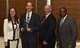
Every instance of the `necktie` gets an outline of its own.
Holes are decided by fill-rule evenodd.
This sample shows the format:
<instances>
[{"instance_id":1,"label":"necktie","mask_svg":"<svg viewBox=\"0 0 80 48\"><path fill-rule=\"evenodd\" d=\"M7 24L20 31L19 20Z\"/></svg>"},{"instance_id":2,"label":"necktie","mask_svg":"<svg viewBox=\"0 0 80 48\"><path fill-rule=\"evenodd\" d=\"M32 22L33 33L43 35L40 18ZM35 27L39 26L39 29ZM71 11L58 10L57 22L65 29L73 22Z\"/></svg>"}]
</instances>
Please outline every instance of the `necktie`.
<instances>
[{"instance_id":1,"label":"necktie","mask_svg":"<svg viewBox=\"0 0 80 48\"><path fill-rule=\"evenodd\" d=\"M27 27L29 27L29 11L27 14Z\"/></svg>"},{"instance_id":2,"label":"necktie","mask_svg":"<svg viewBox=\"0 0 80 48\"><path fill-rule=\"evenodd\" d=\"M27 21L29 24L29 12L26 14L28 14L27 17Z\"/></svg>"},{"instance_id":3,"label":"necktie","mask_svg":"<svg viewBox=\"0 0 80 48\"><path fill-rule=\"evenodd\" d=\"M64 21L64 18L61 18L60 25L61 26Z\"/></svg>"}]
</instances>

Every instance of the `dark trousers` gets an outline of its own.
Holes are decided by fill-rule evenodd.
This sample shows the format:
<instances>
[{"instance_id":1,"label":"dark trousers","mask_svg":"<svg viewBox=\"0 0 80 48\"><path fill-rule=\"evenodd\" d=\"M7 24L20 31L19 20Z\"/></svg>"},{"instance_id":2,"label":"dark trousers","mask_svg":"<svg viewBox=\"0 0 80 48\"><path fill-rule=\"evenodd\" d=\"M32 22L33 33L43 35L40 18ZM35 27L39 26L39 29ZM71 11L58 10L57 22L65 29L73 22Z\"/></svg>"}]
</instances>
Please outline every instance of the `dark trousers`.
<instances>
[{"instance_id":1,"label":"dark trousers","mask_svg":"<svg viewBox=\"0 0 80 48\"><path fill-rule=\"evenodd\" d=\"M35 36L31 36L30 34L30 36L26 34L23 34L22 37L22 48L36 48L36 40Z\"/></svg>"},{"instance_id":2,"label":"dark trousers","mask_svg":"<svg viewBox=\"0 0 80 48\"><path fill-rule=\"evenodd\" d=\"M45 45L42 44L41 48L55 48L55 42L54 41L50 42L52 41L48 42L48 43L49 44Z\"/></svg>"},{"instance_id":3,"label":"dark trousers","mask_svg":"<svg viewBox=\"0 0 80 48\"><path fill-rule=\"evenodd\" d=\"M8 46L5 46L5 48L10 48L10 41L17 41L17 43L16 48L18 48L19 40L20 39L15 39L17 40L8 40Z\"/></svg>"}]
</instances>

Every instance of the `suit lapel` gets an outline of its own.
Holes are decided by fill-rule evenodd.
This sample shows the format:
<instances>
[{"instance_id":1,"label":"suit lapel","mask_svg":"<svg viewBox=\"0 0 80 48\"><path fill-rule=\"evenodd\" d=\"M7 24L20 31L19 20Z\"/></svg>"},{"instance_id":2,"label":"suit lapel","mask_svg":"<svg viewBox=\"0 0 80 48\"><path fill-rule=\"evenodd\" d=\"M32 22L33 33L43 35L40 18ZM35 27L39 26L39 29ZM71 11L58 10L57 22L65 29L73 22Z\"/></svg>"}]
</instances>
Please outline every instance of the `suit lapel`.
<instances>
[{"instance_id":1,"label":"suit lapel","mask_svg":"<svg viewBox=\"0 0 80 48\"><path fill-rule=\"evenodd\" d=\"M61 19L60 17L57 23L59 30L60 28L60 23Z\"/></svg>"},{"instance_id":2,"label":"suit lapel","mask_svg":"<svg viewBox=\"0 0 80 48\"><path fill-rule=\"evenodd\" d=\"M26 13L24 13L23 19L26 23Z\"/></svg>"},{"instance_id":3,"label":"suit lapel","mask_svg":"<svg viewBox=\"0 0 80 48\"><path fill-rule=\"evenodd\" d=\"M30 23L33 19L34 13L33 15L33 11L29 22L30 25ZM26 12L24 15L24 19L26 22Z\"/></svg>"},{"instance_id":4,"label":"suit lapel","mask_svg":"<svg viewBox=\"0 0 80 48\"><path fill-rule=\"evenodd\" d=\"M51 14L44 20L46 21L50 18Z\"/></svg>"},{"instance_id":5,"label":"suit lapel","mask_svg":"<svg viewBox=\"0 0 80 48\"><path fill-rule=\"evenodd\" d=\"M67 16L61 26L63 26L67 23L68 17L69 16Z\"/></svg>"},{"instance_id":6,"label":"suit lapel","mask_svg":"<svg viewBox=\"0 0 80 48\"><path fill-rule=\"evenodd\" d=\"M49 16L46 18L45 16L41 23L42 27L45 23L47 23Z\"/></svg>"},{"instance_id":7,"label":"suit lapel","mask_svg":"<svg viewBox=\"0 0 80 48\"><path fill-rule=\"evenodd\" d=\"M46 22L47 22L50 16L50 15L43 21Z\"/></svg>"}]
</instances>

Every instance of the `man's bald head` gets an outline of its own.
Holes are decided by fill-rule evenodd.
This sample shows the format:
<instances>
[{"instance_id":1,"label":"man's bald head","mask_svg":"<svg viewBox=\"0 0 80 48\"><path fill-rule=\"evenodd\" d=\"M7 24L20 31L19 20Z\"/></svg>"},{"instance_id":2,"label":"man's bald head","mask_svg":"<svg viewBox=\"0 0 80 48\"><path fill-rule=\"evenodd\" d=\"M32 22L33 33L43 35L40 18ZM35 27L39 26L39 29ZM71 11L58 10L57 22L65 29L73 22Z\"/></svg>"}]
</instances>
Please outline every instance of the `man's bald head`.
<instances>
[{"instance_id":1,"label":"man's bald head","mask_svg":"<svg viewBox=\"0 0 80 48\"><path fill-rule=\"evenodd\" d=\"M45 5L44 9L45 13L48 13L52 11L51 6L49 5Z\"/></svg>"}]
</instances>

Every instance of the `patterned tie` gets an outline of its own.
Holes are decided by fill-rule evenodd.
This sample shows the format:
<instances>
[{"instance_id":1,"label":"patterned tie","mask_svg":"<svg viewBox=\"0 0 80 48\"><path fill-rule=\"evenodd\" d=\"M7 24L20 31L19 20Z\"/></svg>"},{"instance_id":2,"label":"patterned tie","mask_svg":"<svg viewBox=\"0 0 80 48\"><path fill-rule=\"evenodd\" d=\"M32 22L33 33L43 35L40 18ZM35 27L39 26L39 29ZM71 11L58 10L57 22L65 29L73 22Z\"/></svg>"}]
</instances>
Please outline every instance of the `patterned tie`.
<instances>
[{"instance_id":1,"label":"patterned tie","mask_svg":"<svg viewBox=\"0 0 80 48\"><path fill-rule=\"evenodd\" d=\"M29 12L26 14L28 14L27 17L27 27L29 27Z\"/></svg>"},{"instance_id":2,"label":"patterned tie","mask_svg":"<svg viewBox=\"0 0 80 48\"><path fill-rule=\"evenodd\" d=\"M29 24L29 13L28 11L27 21Z\"/></svg>"},{"instance_id":3,"label":"patterned tie","mask_svg":"<svg viewBox=\"0 0 80 48\"><path fill-rule=\"evenodd\" d=\"M64 18L61 18L60 25L61 26L64 21Z\"/></svg>"}]
</instances>

